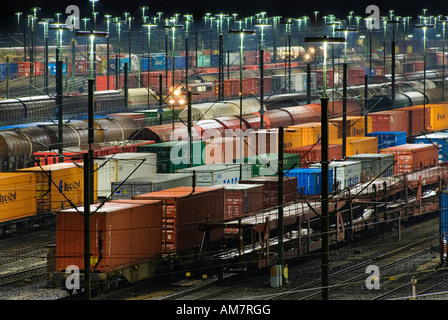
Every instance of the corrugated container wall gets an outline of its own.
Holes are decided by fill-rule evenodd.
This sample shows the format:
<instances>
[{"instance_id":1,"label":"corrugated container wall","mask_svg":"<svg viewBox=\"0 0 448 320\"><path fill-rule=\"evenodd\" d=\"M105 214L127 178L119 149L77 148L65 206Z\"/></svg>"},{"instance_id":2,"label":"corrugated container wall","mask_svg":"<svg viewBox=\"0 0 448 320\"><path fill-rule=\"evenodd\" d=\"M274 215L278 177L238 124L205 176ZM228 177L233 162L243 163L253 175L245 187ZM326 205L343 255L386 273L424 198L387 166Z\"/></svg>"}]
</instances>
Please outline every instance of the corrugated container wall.
<instances>
[{"instance_id":1,"label":"corrugated container wall","mask_svg":"<svg viewBox=\"0 0 448 320\"><path fill-rule=\"evenodd\" d=\"M322 158L321 157L321 148L322 148L321 144L314 144L316 145L311 145L295 148L284 150L285 154L288 153L295 153L300 154L301 159L300 160L300 167L307 168L311 163L320 162ZM329 159L330 161L335 160L343 160L342 153L342 144L330 144L328 148Z\"/></svg>"},{"instance_id":2,"label":"corrugated container wall","mask_svg":"<svg viewBox=\"0 0 448 320\"><path fill-rule=\"evenodd\" d=\"M438 159L439 163L446 162L448 161L448 132L439 132L437 133L428 134L425 136L419 136L415 138L414 143L421 144L437 144L439 151L439 155Z\"/></svg>"},{"instance_id":3,"label":"corrugated container wall","mask_svg":"<svg viewBox=\"0 0 448 320\"><path fill-rule=\"evenodd\" d=\"M36 192L36 176L32 173L0 173L0 222L10 221L35 215L37 211Z\"/></svg>"},{"instance_id":4,"label":"corrugated container wall","mask_svg":"<svg viewBox=\"0 0 448 320\"><path fill-rule=\"evenodd\" d=\"M218 223L224 220L224 187L197 187L194 189L190 187L180 187L139 195L134 197L135 199L152 200L162 200L163 204L162 252L179 252L197 248L201 245L205 231L200 230L199 225L207 223ZM223 239L224 235L223 229L217 228L210 231L210 240L212 244Z\"/></svg>"},{"instance_id":5,"label":"corrugated container wall","mask_svg":"<svg viewBox=\"0 0 448 320\"><path fill-rule=\"evenodd\" d=\"M156 173L156 153L120 153L118 154L105 156L104 159L96 159L94 160L98 167L97 173L98 175L98 197L108 197L111 193L111 183L114 182L123 180L127 178L138 178L149 177Z\"/></svg>"},{"instance_id":6,"label":"corrugated container wall","mask_svg":"<svg viewBox=\"0 0 448 320\"><path fill-rule=\"evenodd\" d=\"M378 139L375 137L346 137L346 156L348 156L365 153L374 153L378 151ZM333 140L329 141L329 144L338 144L342 145L342 139Z\"/></svg>"},{"instance_id":7,"label":"corrugated container wall","mask_svg":"<svg viewBox=\"0 0 448 320\"><path fill-rule=\"evenodd\" d=\"M423 168L431 166L437 165L438 161L438 152L439 150L436 146L427 144L405 144L403 145L387 148L381 150L381 153L393 153L395 156L396 165L395 166L395 173L400 174L406 172L411 172Z\"/></svg>"},{"instance_id":8,"label":"corrugated container wall","mask_svg":"<svg viewBox=\"0 0 448 320\"><path fill-rule=\"evenodd\" d=\"M158 201L146 201L126 200L126 204L119 201L106 202L100 210L96 211L98 204L94 204L90 207L91 217L91 228L90 232L91 244L91 271L106 272L116 270L120 268L132 266L161 256L162 246L162 203ZM84 207L78 207L81 214L75 209L62 210L56 214L57 227L56 232L56 270L64 270L70 265L75 265L84 270L84 219L83 215Z\"/></svg>"},{"instance_id":9,"label":"corrugated container wall","mask_svg":"<svg viewBox=\"0 0 448 320\"><path fill-rule=\"evenodd\" d=\"M270 176L265 177L261 176L240 181L240 184L264 184L264 209L276 207L278 204L278 177ZM283 179L283 188L284 202L285 204L297 200L297 178L293 177L289 177L285 176Z\"/></svg>"},{"instance_id":10,"label":"corrugated container wall","mask_svg":"<svg viewBox=\"0 0 448 320\"><path fill-rule=\"evenodd\" d=\"M321 135L321 124L316 122L312 123L290 126L284 130L284 143L285 149L295 148L313 144L320 141ZM333 140L338 138L338 128L333 125L328 125L329 136L329 140Z\"/></svg>"},{"instance_id":11,"label":"corrugated container wall","mask_svg":"<svg viewBox=\"0 0 448 320\"><path fill-rule=\"evenodd\" d=\"M253 174L251 165L244 162L241 166L241 172L242 176L240 176L240 164L213 164L189 168L182 169L178 170L178 173L189 173L193 174L193 171L195 171L196 177L196 185L202 187L208 187L216 185L225 184L237 184L240 180L252 178Z\"/></svg>"},{"instance_id":12,"label":"corrugated container wall","mask_svg":"<svg viewBox=\"0 0 448 320\"><path fill-rule=\"evenodd\" d=\"M401 145L406 143L406 132L404 131L392 132L382 131L378 131L380 132L375 132L369 133L365 136L372 137L376 137L378 140L378 151L379 153L381 149L390 147L395 146Z\"/></svg>"},{"instance_id":13,"label":"corrugated container wall","mask_svg":"<svg viewBox=\"0 0 448 320\"><path fill-rule=\"evenodd\" d=\"M293 177L297 179L297 189L299 194L306 195L322 195L322 185L321 168L296 168L298 169L293 169L286 172L287 177ZM329 192L332 193L333 191L333 170L329 170ZM299 200L302 197L298 196Z\"/></svg>"},{"instance_id":14,"label":"corrugated container wall","mask_svg":"<svg viewBox=\"0 0 448 320\"><path fill-rule=\"evenodd\" d=\"M112 192L115 191L112 196L112 199L130 199L134 196L141 194L149 193L173 188L183 186L193 187L193 178L191 174L174 173L170 174L157 173L150 176L151 177L129 179L125 181L112 182L111 187Z\"/></svg>"},{"instance_id":15,"label":"corrugated container wall","mask_svg":"<svg viewBox=\"0 0 448 320\"><path fill-rule=\"evenodd\" d=\"M361 182L367 181L378 176L382 177L386 177L394 175L394 155L390 154L378 154L362 154L351 156L346 158L346 160L353 161L360 161L362 165L362 175Z\"/></svg>"},{"instance_id":16,"label":"corrugated container wall","mask_svg":"<svg viewBox=\"0 0 448 320\"><path fill-rule=\"evenodd\" d=\"M36 178L36 188L37 208L39 212L62 210L72 206L66 199L70 199L72 204L81 206L84 202L84 172L82 164L66 163L59 163L57 164L47 165L39 167L31 167L18 170L18 172L29 172L35 174ZM97 173L95 169L94 178L94 201L97 201Z\"/></svg>"}]
</instances>

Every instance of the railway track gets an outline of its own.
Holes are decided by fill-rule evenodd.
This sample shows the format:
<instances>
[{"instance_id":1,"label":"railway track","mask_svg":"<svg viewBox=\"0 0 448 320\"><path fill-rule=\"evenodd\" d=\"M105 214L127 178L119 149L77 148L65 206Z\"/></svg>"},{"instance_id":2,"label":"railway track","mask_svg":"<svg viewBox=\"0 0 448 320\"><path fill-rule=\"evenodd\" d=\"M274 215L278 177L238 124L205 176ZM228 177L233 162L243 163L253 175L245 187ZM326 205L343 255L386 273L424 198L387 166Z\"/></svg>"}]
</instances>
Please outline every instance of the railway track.
<instances>
[{"instance_id":1,"label":"railway track","mask_svg":"<svg viewBox=\"0 0 448 320\"><path fill-rule=\"evenodd\" d=\"M409 244L388 252L379 255L373 258L368 259L356 264L345 267L331 273L329 277L330 280L334 280L334 283L329 287L329 291L333 291L338 288L353 283L360 282L360 281L364 282L367 277L365 270L366 267L373 264L377 264L382 261L398 256L399 258L378 268L381 272L399 264L426 253L431 249L425 248L414 253L410 254L406 254L406 251L417 248L437 238L433 236ZM318 299L322 296L321 285L321 279L317 279L295 287L285 292L274 294L267 298L267 300L280 300L287 299L310 300ZM346 277L346 276L354 273L358 275ZM404 256L399 256L404 254Z\"/></svg>"}]
</instances>

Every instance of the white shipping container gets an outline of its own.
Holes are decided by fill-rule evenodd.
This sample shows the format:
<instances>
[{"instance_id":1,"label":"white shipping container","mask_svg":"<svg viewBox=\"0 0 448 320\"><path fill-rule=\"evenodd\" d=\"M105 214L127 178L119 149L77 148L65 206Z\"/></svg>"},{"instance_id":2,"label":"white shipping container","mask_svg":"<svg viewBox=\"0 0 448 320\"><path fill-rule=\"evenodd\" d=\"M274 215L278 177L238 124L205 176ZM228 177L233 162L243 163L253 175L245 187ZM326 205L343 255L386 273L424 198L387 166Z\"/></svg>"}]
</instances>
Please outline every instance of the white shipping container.
<instances>
[{"instance_id":1,"label":"white shipping container","mask_svg":"<svg viewBox=\"0 0 448 320\"><path fill-rule=\"evenodd\" d=\"M199 187L204 187L217 185L224 184L237 184L241 180L248 179L253 177L252 169L252 165L245 163L241 164L242 168L242 176L240 179L240 164L236 163L237 164L212 164L200 166L189 168L181 169L176 172L181 173L187 173L185 172L193 173L194 170L196 174L196 185Z\"/></svg>"},{"instance_id":2,"label":"white shipping container","mask_svg":"<svg viewBox=\"0 0 448 320\"><path fill-rule=\"evenodd\" d=\"M334 190L336 191L345 189L345 188L353 186L361 182L362 165L360 161L334 161L329 164L329 170L333 170L333 176L336 181L336 184L334 184ZM321 167L321 163L316 163L309 166L311 167Z\"/></svg>"},{"instance_id":3,"label":"white shipping container","mask_svg":"<svg viewBox=\"0 0 448 320\"><path fill-rule=\"evenodd\" d=\"M98 184L98 197L108 197L111 193L111 182L122 181L126 179L148 177L156 173L157 167L157 157L155 153L120 153L118 154L105 156L104 159L95 159L95 163L98 167L97 176Z\"/></svg>"}]
</instances>

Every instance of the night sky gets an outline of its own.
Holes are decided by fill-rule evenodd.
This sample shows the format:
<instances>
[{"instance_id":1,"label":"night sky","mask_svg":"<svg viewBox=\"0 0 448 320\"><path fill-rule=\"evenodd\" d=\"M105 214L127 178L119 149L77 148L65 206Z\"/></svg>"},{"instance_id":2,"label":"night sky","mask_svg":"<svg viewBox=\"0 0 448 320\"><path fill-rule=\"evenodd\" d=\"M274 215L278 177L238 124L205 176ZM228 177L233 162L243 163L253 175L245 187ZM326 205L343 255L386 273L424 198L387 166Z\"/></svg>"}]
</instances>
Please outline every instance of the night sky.
<instances>
[{"instance_id":1,"label":"night sky","mask_svg":"<svg viewBox=\"0 0 448 320\"><path fill-rule=\"evenodd\" d=\"M197 19L201 18L206 12L219 13L232 13L236 12L243 16L251 15L265 10L270 16L279 15L285 17L299 17L304 15L313 16L313 11L318 10L323 15L332 13L342 18L350 11L354 11L356 15L366 17L365 8L369 5L373 4L379 7L382 15L387 15L389 9L394 9L398 15L408 15L416 17L422 13L423 5L427 10L428 15L448 15L448 2L431 0L425 2L413 0L404 1L400 0L391 1L377 0L373 1L369 0L326 1L322 0L269 0L265 1L247 0L164 0L151 1L137 0L124 1L110 0L101 0L95 4L95 10L100 12L100 16L107 13L117 16L126 11L137 17L142 16L139 7L143 5L149 6L151 17L156 11L161 11L168 15L175 13L185 14L190 12ZM0 0L1 8L0 12L1 18L0 22L2 33L11 29L16 31L17 25L14 13L20 11L31 14L30 7L42 7L39 17L54 17L55 12L64 13L67 5L76 5L80 8L82 17L90 15L92 10L91 3L87 0L21 0L17 1L5 0Z\"/></svg>"}]
</instances>

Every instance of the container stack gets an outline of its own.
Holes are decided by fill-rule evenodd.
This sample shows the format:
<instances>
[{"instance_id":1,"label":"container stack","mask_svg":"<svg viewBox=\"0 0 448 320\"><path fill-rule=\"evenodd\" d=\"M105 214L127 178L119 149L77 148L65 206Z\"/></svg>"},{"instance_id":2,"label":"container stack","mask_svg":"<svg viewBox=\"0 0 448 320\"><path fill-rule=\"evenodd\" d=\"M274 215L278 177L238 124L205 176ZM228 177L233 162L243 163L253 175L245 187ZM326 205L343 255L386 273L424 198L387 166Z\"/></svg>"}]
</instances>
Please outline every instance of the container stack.
<instances>
[{"instance_id":1,"label":"container stack","mask_svg":"<svg viewBox=\"0 0 448 320\"><path fill-rule=\"evenodd\" d=\"M381 153L388 154L394 154L396 163L395 166L395 173L399 174L407 172L410 172L424 168L437 165L438 161L439 154L439 150L436 146L428 144L405 144L397 146L383 149L382 148Z\"/></svg>"}]
</instances>

